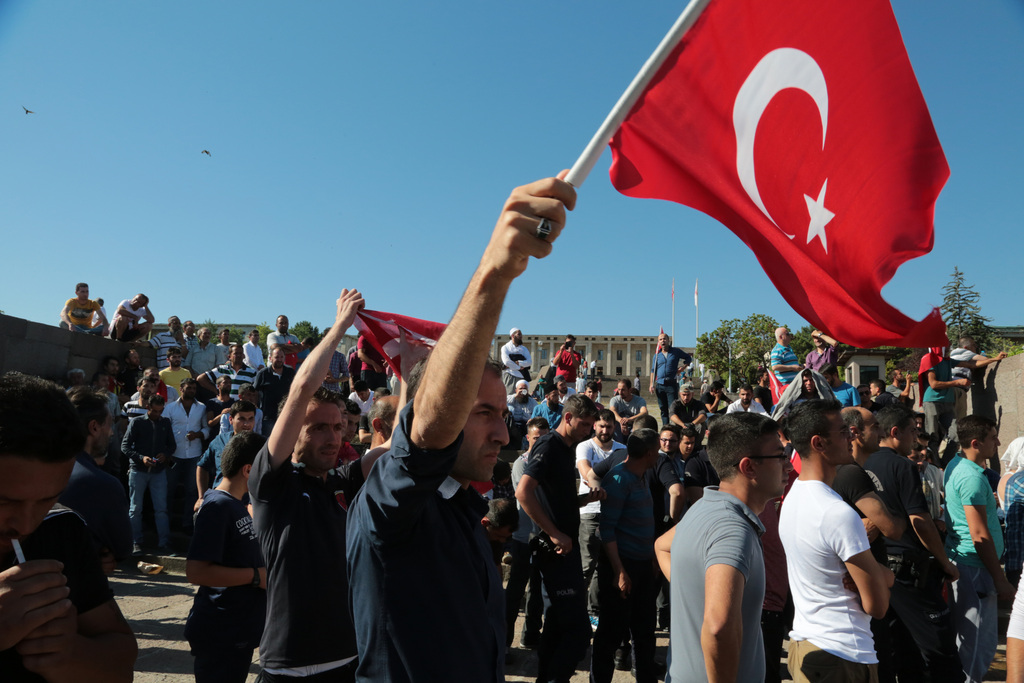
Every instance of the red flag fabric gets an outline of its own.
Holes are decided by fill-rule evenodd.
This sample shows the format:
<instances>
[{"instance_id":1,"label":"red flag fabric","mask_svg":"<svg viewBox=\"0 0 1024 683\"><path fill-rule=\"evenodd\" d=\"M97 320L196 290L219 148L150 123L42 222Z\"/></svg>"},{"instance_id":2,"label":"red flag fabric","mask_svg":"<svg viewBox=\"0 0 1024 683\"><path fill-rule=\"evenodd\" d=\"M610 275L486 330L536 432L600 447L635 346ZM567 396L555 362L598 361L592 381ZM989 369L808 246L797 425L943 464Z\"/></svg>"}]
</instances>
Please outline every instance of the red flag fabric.
<instances>
[{"instance_id":1,"label":"red flag fabric","mask_svg":"<svg viewBox=\"0 0 1024 683\"><path fill-rule=\"evenodd\" d=\"M445 329L445 324L389 313L367 310L362 310L357 314L354 324L360 334L364 336L371 346L384 356L392 370L401 380L403 375L431 351Z\"/></svg>"},{"instance_id":2,"label":"red flag fabric","mask_svg":"<svg viewBox=\"0 0 1024 683\"><path fill-rule=\"evenodd\" d=\"M775 373L768 369L768 375L772 400L773 404L777 404L788 384L782 384L775 374Z\"/></svg>"},{"instance_id":3,"label":"red flag fabric","mask_svg":"<svg viewBox=\"0 0 1024 683\"><path fill-rule=\"evenodd\" d=\"M627 196L665 199L689 205L721 221L753 250L764 270L788 303L811 324L847 344L862 347L886 345L925 347L943 343L945 326L937 309L918 323L884 301L880 291L903 263L932 249L934 203L950 173L888 1L802 0L713 0L658 72L612 140L611 183Z\"/></svg>"}]
</instances>

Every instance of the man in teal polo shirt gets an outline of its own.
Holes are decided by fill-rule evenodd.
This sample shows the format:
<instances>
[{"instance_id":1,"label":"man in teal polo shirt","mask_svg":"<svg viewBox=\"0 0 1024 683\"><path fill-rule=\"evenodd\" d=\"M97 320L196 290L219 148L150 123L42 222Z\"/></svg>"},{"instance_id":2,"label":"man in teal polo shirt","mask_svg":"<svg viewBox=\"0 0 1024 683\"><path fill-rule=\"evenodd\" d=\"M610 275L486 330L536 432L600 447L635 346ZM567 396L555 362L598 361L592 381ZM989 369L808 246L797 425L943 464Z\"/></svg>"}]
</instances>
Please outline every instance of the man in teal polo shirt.
<instances>
[{"instance_id":1,"label":"man in teal polo shirt","mask_svg":"<svg viewBox=\"0 0 1024 683\"><path fill-rule=\"evenodd\" d=\"M957 433L963 451L945 469L946 521L949 532L945 542L946 553L959 569L959 579L953 583L954 603L958 650L967 681L981 681L993 659L998 643L997 598L1010 600L1016 592L999 566L1004 544L997 514L997 504L990 484L984 473L984 466L1000 445L995 421L979 415L971 415L958 422Z\"/></svg>"}]
</instances>

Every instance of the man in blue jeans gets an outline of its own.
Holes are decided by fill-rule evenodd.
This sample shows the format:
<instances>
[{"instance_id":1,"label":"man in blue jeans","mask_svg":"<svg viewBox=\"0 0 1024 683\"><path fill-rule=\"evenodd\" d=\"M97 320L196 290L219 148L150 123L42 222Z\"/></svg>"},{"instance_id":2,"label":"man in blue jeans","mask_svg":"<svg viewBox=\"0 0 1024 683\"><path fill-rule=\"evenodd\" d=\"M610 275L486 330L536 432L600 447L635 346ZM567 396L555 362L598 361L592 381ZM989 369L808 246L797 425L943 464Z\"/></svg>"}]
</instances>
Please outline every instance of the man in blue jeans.
<instances>
[{"instance_id":1,"label":"man in blue jeans","mask_svg":"<svg viewBox=\"0 0 1024 683\"><path fill-rule=\"evenodd\" d=\"M176 449L176 445L170 420L162 416L166 401L159 395L150 396L147 414L130 420L122 445L122 450L129 460L129 516L131 521L133 537L133 554L138 555L142 554L142 510L145 491L150 491L158 537L158 553L170 554L170 534L167 504L167 474L166 467Z\"/></svg>"},{"instance_id":2,"label":"man in blue jeans","mask_svg":"<svg viewBox=\"0 0 1024 683\"><path fill-rule=\"evenodd\" d=\"M661 415L661 426L669 424L669 408L676 399L679 388L678 378L692 362L692 358L687 354L679 349L671 346L671 338L662 331L659 336L659 347L652 360L649 391L656 394Z\"/></svg>"}]
</instances>

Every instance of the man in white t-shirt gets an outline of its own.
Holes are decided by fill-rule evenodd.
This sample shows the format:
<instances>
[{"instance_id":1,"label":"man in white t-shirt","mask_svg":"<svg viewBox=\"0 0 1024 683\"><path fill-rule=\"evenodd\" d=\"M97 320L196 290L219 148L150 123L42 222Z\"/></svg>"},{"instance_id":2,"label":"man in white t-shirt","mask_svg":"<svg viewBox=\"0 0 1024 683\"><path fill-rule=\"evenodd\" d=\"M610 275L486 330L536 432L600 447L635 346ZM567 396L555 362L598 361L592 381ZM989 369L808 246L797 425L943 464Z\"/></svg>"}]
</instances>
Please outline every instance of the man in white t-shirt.
<instances>
[{"instance_id":1,"label":"man in white t-shirt","mask_svg":"<svg viewBox=\"0 0 1024 683\"><path fill-rule=\"evenodd\" d=\"M761 403L753 400L753 389L749 384L745 384L740 387L738 392L739 398L728 406L726 413L745 412L767 415L768 413Z\"/></svg>"},{"instance_id":2,"label":"man in white t-shirt","mask_svg":"<svg viewBox=\"0 0 1024 683\"><path fill-rule=\"evenodd\" d=\"M834 680L839 681L877 680L877 661L869 618L883 619L887 611L893 574L873 558L864 526L857 514L831 487L838 465L853 463L850 429L843 422L840 402L833 400L814 399L796 406L788 417L787 428L794 447L801 457L801 472L786 497L780 513L779 532L786 554L790 588L795 608L789 658L789 669L794 681ZM856 592L847 587L847 580L855 584Z\"/></svg>"},{"instance_id":3,"label":"man in white t-shirt","mask_svg":"<svg viewBox=\"0 0 1024 683\"><path fill-rule=\"evenodd\" d=\"M600 488L599 480L593 472L594 465L606 459L616 451L625 449L624 445L613 440L616 422L615 415L609 410L605 409L600 411L594 426L595 436L578 444L576 448L577 467L581 477L579 494L587 494L594 488ZM596 573L599 555L601 551L601 540L598 534L601 505L600 501L593 501L580 509L580 523L579 540L583 563L584 585L588 586L588 609L593 624L598 611Z\"/></svg>"},{"instance_id":4,"label":"man in white t-shirt","mask_svg":"<svg viewBox=\"0 0 1024 683\"><path fill-rule=\"evenodd\" d=\"M117 308L111 324L111 339L127 342L136 340L145 337L151 330L155 319L149 307L149 300L146 295L141 293L130 299L122 300Z\"/></svg>"}]
</instances>

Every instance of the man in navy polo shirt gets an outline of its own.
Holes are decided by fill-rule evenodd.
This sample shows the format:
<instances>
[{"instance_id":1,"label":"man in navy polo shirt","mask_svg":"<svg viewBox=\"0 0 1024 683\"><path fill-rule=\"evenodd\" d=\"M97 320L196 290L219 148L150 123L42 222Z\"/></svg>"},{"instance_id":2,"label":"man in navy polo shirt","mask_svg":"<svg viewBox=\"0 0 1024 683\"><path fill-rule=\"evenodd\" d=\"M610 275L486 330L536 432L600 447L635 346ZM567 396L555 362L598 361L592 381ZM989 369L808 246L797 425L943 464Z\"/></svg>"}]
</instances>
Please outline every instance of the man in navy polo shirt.
<instances>
[{"instance_id":1,"label":"man in navy polo shirt","mask_svg":"<svg viewBox=\"0 0 1024 683\"><path fill-rule=\"evenodd\" d=\"M690 355L671 345L671 338L665 333L661 331L658 342L658 350L652 359L649 392L656 394L661 415L661 426L669 425L670 417L669 408L676 399L679 387L678 378L685 371L692 361Z\"/></svg>"},{"instance_id":2,"label":"man in navy polo shirt","mask_svg":"<svg viewBox=\"0 0 1024 683\"><path fill-rule=\"evenodd\" d=\"M364 302L359 291L343 289L337 302L337 319L331 330L297 371L289 395L267 442L256 457L248 482L257 532L267 569L267 622L260 645L261 682L276 683L309 679L320 683L353 682L357 655L355 634L348 606L348 582L345 559L346 512L341 501L351 500L363 477L359 461L334 469L348 422L342 411L342 397L321 387L333 352Z\"/></svg>"},{"instance_id":3,"label":"man in navy polo shirt","mask_svg":"<svg viewBox=\"0 0 1024 683\"><path fill-rule=\"evenodd\" d=\"M487 360L505 296L513 280L525 270L529 257L544 258L563 227L565 209L574 206L575 190L561 179L548 178L514 190L455 314L431 354L411 400L401 411L389 452L380 457L351 508L348 531L348 560L351 604L361 656L356 679L363 681L471 681L478 683L504 681L505 624L502 580L480 521L488 511L486 503L469 484L488 481L508 433L502 416L507 408L501 364Z\"/></svg>"}]
</instances>

